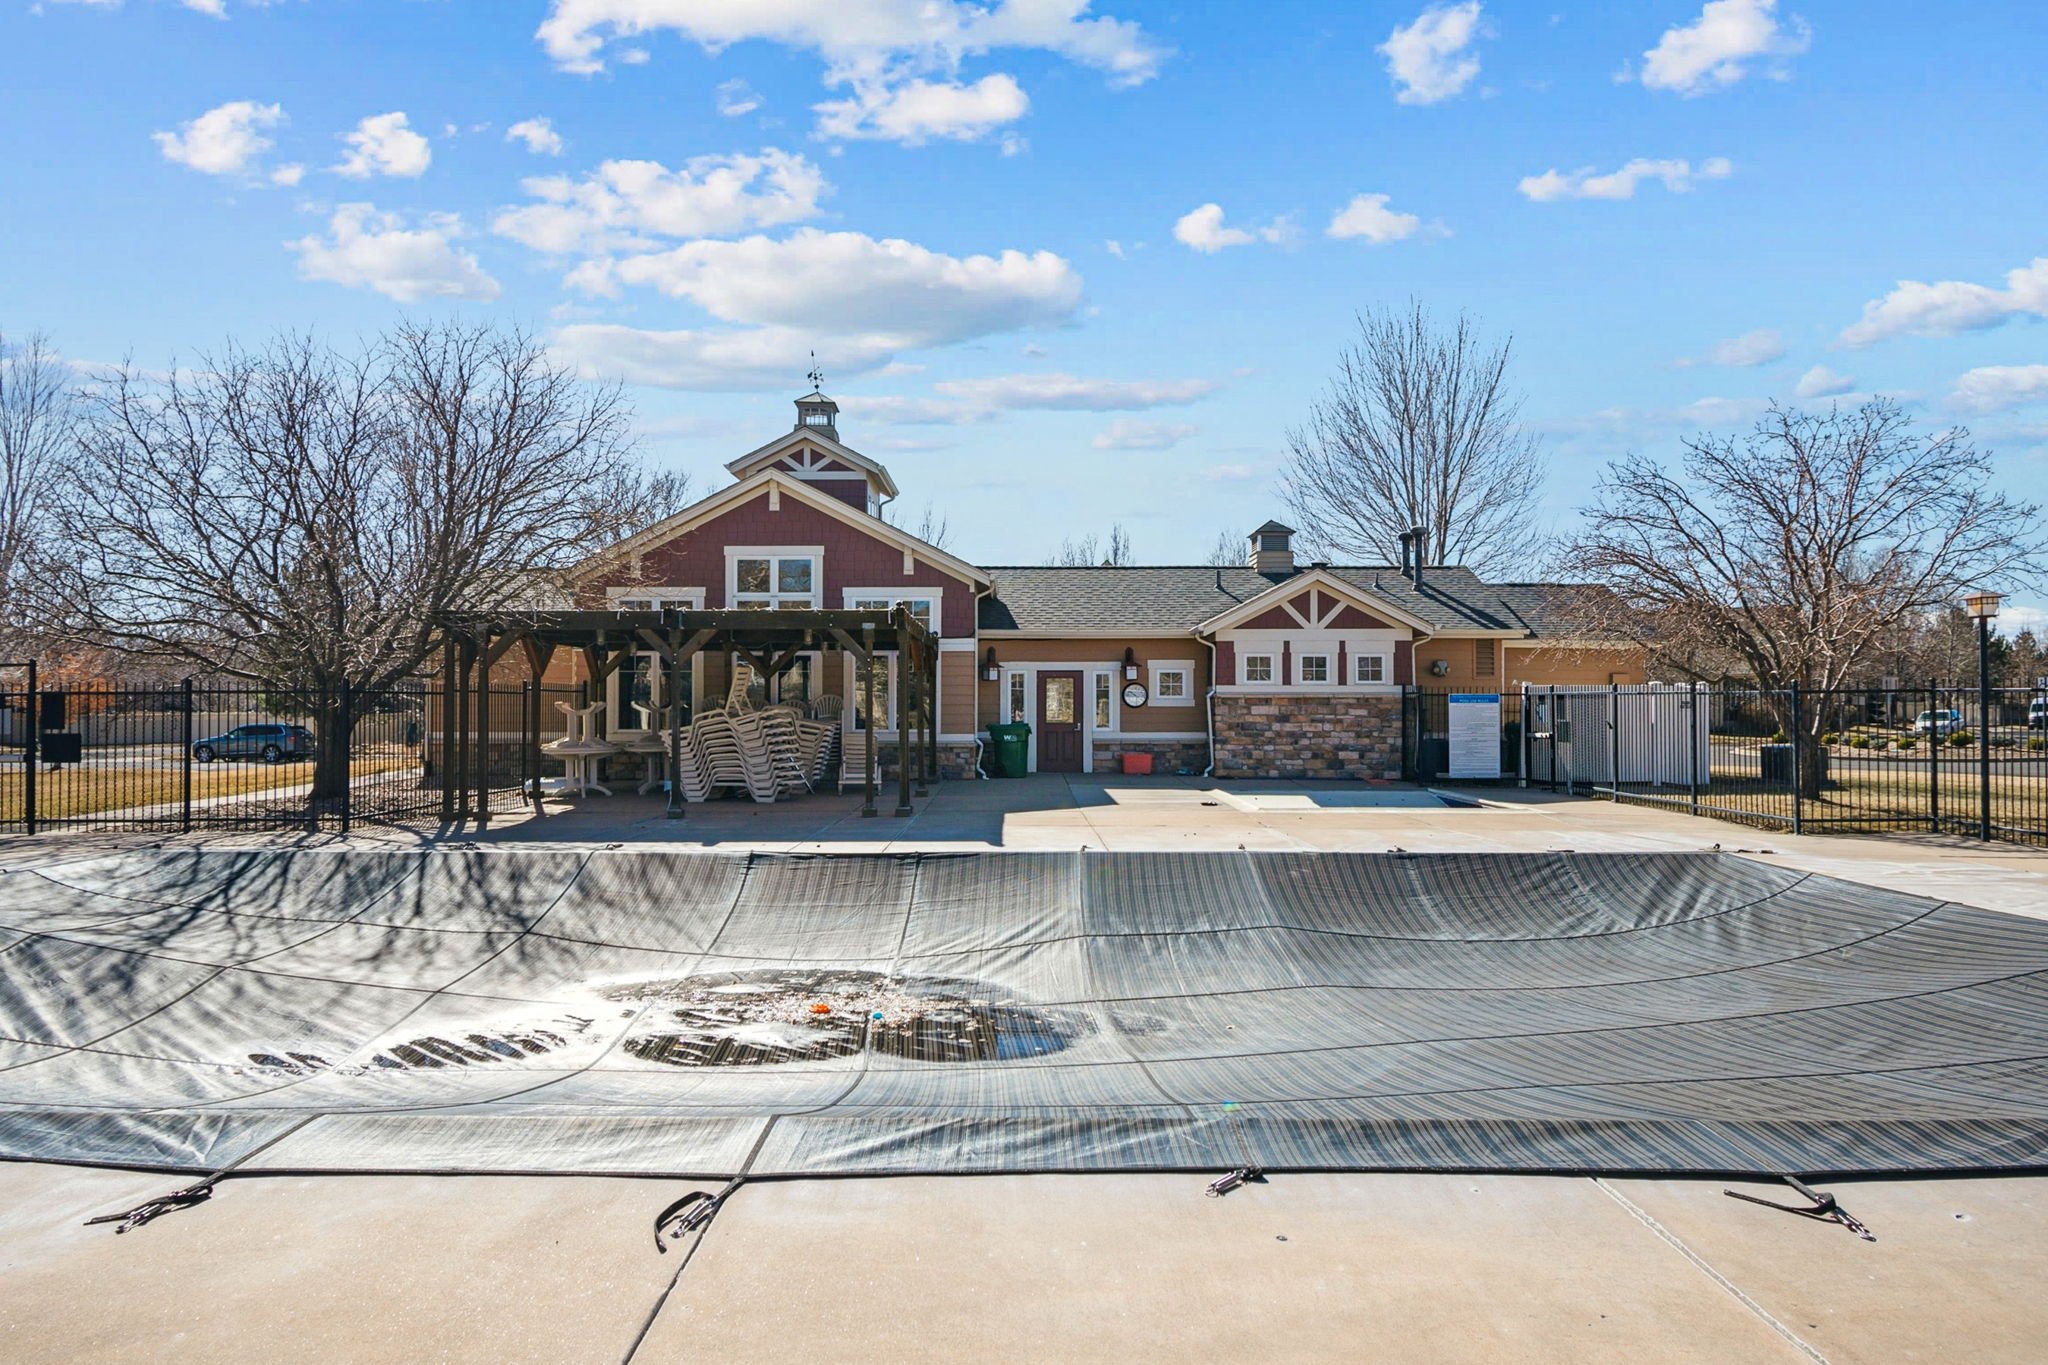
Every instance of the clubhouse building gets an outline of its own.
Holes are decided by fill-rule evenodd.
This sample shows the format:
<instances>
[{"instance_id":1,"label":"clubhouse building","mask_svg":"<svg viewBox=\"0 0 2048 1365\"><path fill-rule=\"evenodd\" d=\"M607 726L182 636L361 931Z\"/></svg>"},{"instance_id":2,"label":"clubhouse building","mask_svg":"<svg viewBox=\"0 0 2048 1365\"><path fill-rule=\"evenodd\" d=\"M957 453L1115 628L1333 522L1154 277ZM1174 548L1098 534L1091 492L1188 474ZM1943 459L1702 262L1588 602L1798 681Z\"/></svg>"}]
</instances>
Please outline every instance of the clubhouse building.
<instances>
[{"instance_id":1,"label":"clubhouse building","mask_svg":"<svg viewBox=\"0 0 2048 1365\"><path fill-rule=\"evenodd\" d=\"M1404 705L1416 691L1503 693L1529 686L1642 682L1641 650L1631 644L1574 638L1565 617L1578 589L1558 584L1485 582L1463 567L1429 564L1417 538L1401 564L1347 565L1298 561L1289 528L1271 521L1249 532L1242 565L1054 567L978 565L916 538L880 515L899 492L887 468L841 440L836 403L817 391L797 400L794 428L728 464L734 482L644 531L591 556L569 575L573 606L585 610L879 610L905 607L938 637L937 738L943 773L970 775L988 724L1016 720L1030 725L1029 767L1035 772L1117 772L1125 754L1151 754L1155 771L1211 771L1220 778L1400 778ZM867 729L865 667L851 654L826 648L801 654L765 685L766 699L830 711L850 732ZM661 694L660 657L650 654L600 680L609 737L628 741L648 723L633 703ZM725 698L735 660L707 651L688 660L685 693L700 704ZM879 652L870 668L883 748L895 728L894 657ZM590 682L576 653L564 650L547 669L548 684Z\"/></svg>"}]
</instances>

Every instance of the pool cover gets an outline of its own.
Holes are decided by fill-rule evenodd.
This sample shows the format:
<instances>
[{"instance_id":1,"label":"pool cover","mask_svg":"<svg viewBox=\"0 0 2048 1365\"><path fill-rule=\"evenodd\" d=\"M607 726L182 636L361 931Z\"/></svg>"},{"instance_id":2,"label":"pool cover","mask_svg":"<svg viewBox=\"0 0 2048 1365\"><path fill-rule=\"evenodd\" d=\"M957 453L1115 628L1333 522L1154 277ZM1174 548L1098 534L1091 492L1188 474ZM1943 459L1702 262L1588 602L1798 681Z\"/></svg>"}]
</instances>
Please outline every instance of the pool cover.
<instances>
[{"instance_id":1,"label":"pool cover","mask_svg":"<svg viewBox=\"0 0 2048 1365\"><path fill-rule=\"evenodd\" d=\"M0 873L0 1157L215 1172L549 1172L748 1176L1135 1170L1448 1170L1833 1174L2035 1168L2048 1160L2048 924L1709 854L1038 854L794 856L552 851L390 852L138 852Z\"/></svg>"}]
</instances>

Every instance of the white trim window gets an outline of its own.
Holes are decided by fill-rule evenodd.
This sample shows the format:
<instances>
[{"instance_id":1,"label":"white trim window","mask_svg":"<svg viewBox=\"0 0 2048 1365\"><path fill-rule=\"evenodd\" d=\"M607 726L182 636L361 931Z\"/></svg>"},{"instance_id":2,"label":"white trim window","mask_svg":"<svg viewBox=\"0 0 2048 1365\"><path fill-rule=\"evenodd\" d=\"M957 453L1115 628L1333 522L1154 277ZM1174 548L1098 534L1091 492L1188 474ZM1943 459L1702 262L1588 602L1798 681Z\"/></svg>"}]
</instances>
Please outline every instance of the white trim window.
<instances>
[{"instance_id":1,"label":"white trim window","mask_svg":"<svg viewBox=\"0 0 2048 1365\"><path fill-rule=\"evenodd\" d=\"M896 729L895 695L896 652L877 650L866 663L850 653L844 656L846 663L846 724L851 730L864 731L871 728L865 710L866 695L863 680L870 661L875 667L875 696L881 731L888 732Z\"/></svg>"},{"instance_id":2,"label":"white trim window","mask_svg":"<svg viewBox=\"0 0 2048 1365\"><path fill-rule=\"evenodd\" d=\"M671 607L684 610L698 610L702 608L704 597L704 588L682 588L631 586L607 589L610 607L617 611L653 611Z\"/></svg>"},{"instance_id":3,"label":"white trim window","mask_svg":"<svg viewBox=\"0 0 2048 1365\"><path fill-rule=\"evenodd\" d=\"M850 610L892 610L899 605L908 606L913 617L936 634L940 629L940 605L943 592L939 589L921 589L914 592L904 592L878 588L848 588L843 591L844 607Z\"/></svg>"},{"instance_id":4,"label":"white trim window","mask_svg":"<svg viewBox=\"0 0 2048 1365\"><path fill-rule=\"evenodd\" d=\"M1360 684L1378 684L1387 681L1387 660L1385 656L1377 654L1357 654L1352 656L1351 663L1353 676L1351 681Z\"/></svg>"},{"instance_id":5,"label":"white trim window","mask_svg":"<svg viewBox=\"0 0 2048 1365\"><path fill-rule=\"evenodd\" d=\"M1029 715L1028 683L1027 674L1020 671L1013 671L1007 674L1006 682L1007 698L1007 722L1012 723L1023 723L1028 721Z\"/></svg>"},{"instance_id":6,"label":"white trim window","mask_svg":"<svg viewBox=\"0 0 2048 1365\"><path fill-rule=\"evenodd\" d=\"M1149 665L1151 680L1150 692L1152 704L1165 707L1190 707L1195 704L1194 689L1194 663L1190 660L1151 661Z\"/></svg>"},{"instance_id":7,"label":"white trim window","mask_svg":"<svg viewBox=\"0 0 2048 1365\"><path fill-rule=\"evenodd\" d=\"M822 589L822 547L749 547L726 547L728 607L739 610L816 609Z\"/></svg>"},{"instance_id":8,"label":"white trim window","mask_svg":"<svg viewBox=\"0 0 2048 1365\"><path fill-rule=\"evenodd\" d=\"M1333 681L1331 656L1326 653L1304 653L1296 657L1296 679L1299 684L1306 686L1330 685Z\"/></svg>"},{"instance_id":9,"label":"white trim window","mask_svg":"<svg viewBox=\"0 0 2048 1365\"><path fill-rule=\"evenodd\" d=\"M1242 658L1242 681L1248 684L1272 685L1279 682L1275 655L1261 652L1245 654Z\"/></svg>"},{"instance_id":10,"label":"white trim window","mask_svg":"<svg viewBox=\"0 0 2048 1365\"><path fill-rule=\"evenodd\" d=\"M1097 671L1092 676L1092 718L1093 728L1098 731L1113 731L1115 727L1115 677L1109 672Z\"/></svg>"}]
</instances>

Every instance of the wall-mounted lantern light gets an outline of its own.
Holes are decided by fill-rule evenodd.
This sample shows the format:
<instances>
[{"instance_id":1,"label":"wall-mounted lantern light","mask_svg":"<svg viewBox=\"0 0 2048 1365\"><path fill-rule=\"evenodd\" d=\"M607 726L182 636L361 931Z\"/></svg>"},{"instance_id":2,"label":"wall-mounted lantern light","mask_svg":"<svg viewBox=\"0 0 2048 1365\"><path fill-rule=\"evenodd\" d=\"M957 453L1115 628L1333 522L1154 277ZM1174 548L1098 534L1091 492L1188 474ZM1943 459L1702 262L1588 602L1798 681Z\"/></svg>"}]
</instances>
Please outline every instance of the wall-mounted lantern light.
<instances>
[{"instance_id":1,"label":"wall-mounted lantern light","mask_svg":"<svg viewBox=\"0 0 2048 1365\"><path fill-rule=\"evenodd\" d=\"M1128 646L1124 652L1123 669L1123 675L1126 680L1136 680L1139 675L1139 669L1133 648Z\"/></svg>"},{"instance_id":2,"label":"wall-mounted lantern light","mask_svg":"<svg viewBox=\"0 0 2048 1365\"><path fill-rule=\"evenodd\" d=\"M1000 671L995 648L992 644L986 650L982 674L984 680L994 682L1000 679Z\"/></svg>"},{"instance_id":3,"label":"wall-mounted lantern light","mask_svg":"<svg viewBox=\"0 0 2048 1365\"><path fill-rule=\"evenodd\" d=\"M1447 675L1450 670L1449 660L1439 658L1431 661L1428 671L1434 676L1441 677Z\"/></svg>"}]
</instances>

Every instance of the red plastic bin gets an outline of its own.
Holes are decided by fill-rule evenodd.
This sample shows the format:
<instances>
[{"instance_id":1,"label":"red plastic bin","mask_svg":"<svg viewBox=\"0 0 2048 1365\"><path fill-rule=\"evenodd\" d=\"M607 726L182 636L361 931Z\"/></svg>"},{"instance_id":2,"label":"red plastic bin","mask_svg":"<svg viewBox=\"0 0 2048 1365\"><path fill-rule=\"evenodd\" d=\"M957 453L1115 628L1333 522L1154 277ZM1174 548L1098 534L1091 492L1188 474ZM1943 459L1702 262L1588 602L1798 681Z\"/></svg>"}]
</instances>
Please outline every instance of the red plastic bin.
<instances>
[{"instance_id":1,"label":"red plastic bin","mask_svg":"<svg viewBox=\"0 0 2048 1365\"><path fill-rule=\"evenodd\" d=\"M1120 756L1122 774L1127 775L1151 775L1153 771L1153 755L1149 753L1125 753Z\"/></svg>"}]
</instances>

